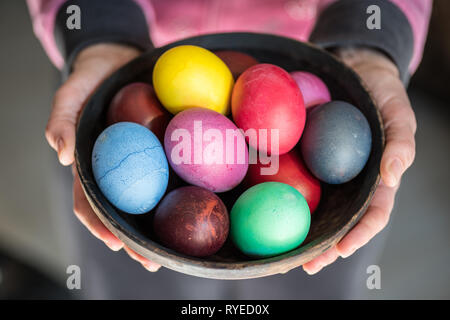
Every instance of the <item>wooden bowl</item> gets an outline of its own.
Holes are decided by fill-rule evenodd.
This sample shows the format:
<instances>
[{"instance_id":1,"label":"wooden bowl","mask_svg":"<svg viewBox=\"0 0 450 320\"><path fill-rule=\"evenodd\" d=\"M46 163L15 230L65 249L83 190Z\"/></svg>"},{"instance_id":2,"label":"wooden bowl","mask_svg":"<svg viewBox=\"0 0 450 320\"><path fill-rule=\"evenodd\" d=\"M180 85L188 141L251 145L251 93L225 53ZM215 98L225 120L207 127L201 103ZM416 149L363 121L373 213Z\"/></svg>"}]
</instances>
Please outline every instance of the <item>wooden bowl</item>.
<instances>
[{"instance_id":1,"label":"wooden bowl","mask_svg":"<svg viewBox=\"0 0 450 320\"><path fill-rule=\"evenodd\" d=\"M78 125L76 140L76 165L85 194L95 212L108 229L129 247L141 255L169 269L200 277L220 279L243 279L260 277L286 272L311 260L336 244L351 229L364 213L374 193L380 179L379 168L384 145L383 125L380 115L369 94L355 73L328 53L310 44L299 42L295 40L272 35L248 33L228 33L201 36L185 39L144 54L127 64L103 82L86 104ZM140 81L151 83L153 66L160 55L170 48L184 44L196 45L212 50L234 50L247 53L264 63L272 63L289 71L302 70L314 73L323 79L330 90L333 100L346 100L358 107L366 117L370 125L372 133L372 151L365 168L356 178L345 184L332 186L323 184L323 194L320 205L312 217L310 232L301 246L287 253L274 257L255 260L241 254L229 240L217 254L203 259L182 255L159 244L155 238L152 229L153 211L143 215L131 215L121 212L108 202L96 184L91 167L91 154L96 138L106 126L106 113L111 99L118 90L131 82ZM243 190L238 188L224 194L219 194L230 211L235 200Z\"/></svg>"}]
</instances>

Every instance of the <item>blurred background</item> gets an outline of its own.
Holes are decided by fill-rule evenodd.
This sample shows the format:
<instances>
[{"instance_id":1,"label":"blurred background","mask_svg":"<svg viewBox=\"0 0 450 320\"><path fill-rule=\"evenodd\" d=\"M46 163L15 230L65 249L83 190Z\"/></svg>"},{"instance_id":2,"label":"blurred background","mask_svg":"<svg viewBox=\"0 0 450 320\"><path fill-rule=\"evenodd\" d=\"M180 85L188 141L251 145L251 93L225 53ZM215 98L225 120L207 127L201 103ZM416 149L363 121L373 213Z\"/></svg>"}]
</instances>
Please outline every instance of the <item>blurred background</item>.
<instances>
[{"instance_id":1,"label":"blurred background","mask_svg":"<svg viewBox=\"0 0 450 320\"><path fill-rule=\"evenodd\" d=\"M0 53L0 237L0 299L23 298L72 298L70 291L66 289L67 266L73 264L70 253L76 250L76 242L70 248L58 241L71 232L70 228L61 228L62 215L72 214L71 184L67 183L70 169L59 166L55 154L46 143L44 131L50 110L53 93L60 83L59 73L50 63L33 33L25 1L0 1L0 38L2 42ZM449 107L450 61L450 1L435 0L429 35L422 64L410 82L409 93L418 122L416 161L403 179L391 220L387 244L380 261L382 289L362 291L360 299L450 299L450 171L449 167L450 145Z\"/></svg>"}]
</instances>

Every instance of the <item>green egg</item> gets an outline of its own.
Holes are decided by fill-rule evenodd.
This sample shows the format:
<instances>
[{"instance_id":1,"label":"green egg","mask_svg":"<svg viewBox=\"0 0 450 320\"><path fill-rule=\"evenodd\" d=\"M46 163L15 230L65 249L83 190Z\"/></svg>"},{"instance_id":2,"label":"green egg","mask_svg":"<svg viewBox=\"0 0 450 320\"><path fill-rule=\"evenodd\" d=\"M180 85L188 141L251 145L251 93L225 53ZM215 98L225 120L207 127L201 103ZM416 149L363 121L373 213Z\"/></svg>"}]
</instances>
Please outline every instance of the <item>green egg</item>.
<instances>
[{"instance_id":1,"label":"green egg","mask_svg":"<svg viewBox=\"0 0 450 320\"><path fill-rule=\"evenodd\" d=\"M254 186L245 191L238 199L234 205L230 215L231 227L230 231L233 242L244 254L255 257L267 257L277 255L291 250L299 246L305 239L308 233L310 226L310 213L308 205L302 194L294 188L286 184L277 182L266 182Z\"/></svg>"}]
</instances>

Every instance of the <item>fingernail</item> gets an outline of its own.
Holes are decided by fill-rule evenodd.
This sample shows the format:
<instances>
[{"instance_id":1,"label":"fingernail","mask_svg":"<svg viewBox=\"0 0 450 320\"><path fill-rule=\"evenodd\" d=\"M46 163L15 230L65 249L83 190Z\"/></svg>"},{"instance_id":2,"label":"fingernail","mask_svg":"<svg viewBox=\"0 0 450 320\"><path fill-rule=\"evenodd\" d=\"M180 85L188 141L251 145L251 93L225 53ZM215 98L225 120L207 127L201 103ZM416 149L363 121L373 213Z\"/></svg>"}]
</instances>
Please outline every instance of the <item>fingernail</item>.
<instances>
[{"instance_id":1,"label":"fingernail","mask_svg":"<svg viewBox=\"0 0 450 320\"><path fill-rule=\"evenodd\" d=\"M313 275L315 273L305 268L303 268L305 272L309 275Z\"/></svg>"},{"instance_id":2,"label":"fingernail","mask_svg":"<svg viewBox=\"0 0 450 320\"><path fill-rule=\"evenodd\" d=\"M57 143L57 150L58 156L64 147L64 140L63 142L62 138L58 138Z\"/></svg>"},{"instance_id":3,"label":"fingernail","mask_svg":"<svg viewBox=\"0 0 450 320\"><path fill-rule=\"evenodd\" d=\"M323 267L323 266L324 265L320 264L315 271L310 270L306 269L304 269L307 274L308 272L308 275L313 275L319 272Z\"/></svg>"},{"instance_id":4,"label":"fingernail","mask_svg":"<svg viewBox=\"0 0 450 320\"><path fill-rule=\"evenodd\" d=\"M147 264L143 263L142 265L143 265L145 269L151 272L157 272L160 268L160 266L152 264Z\"/></svg>"},{"instance_id":5,"label":"fingernail","mask_svg":"<svg viewBox=\"0 0 450 320\"><path fill-rule=\"evenodd\" d=\"M63 151L64 147L64 140L63 142L62 138L58 138L57 143L57 152L59 161L62 163L61 152Z\"/></svg>"},{"instance_id":6,"label":"fingernail","mask_svg":"<svg viewBox=\"0 0 450 320\"><path fill-rule=\"evenodd\" d=\"M113 242L111 242L105 241L105 243L110 249L114 251L118 251L122 249L123 247L123 243Z\"/></svg>"},{"instance_id":7,"label":"fingernail","mask_svg":"<svg viewBox=\"0 0 450 320\"><path fill-rule=\"evenodd\" d=\"M352 248L351 250L344 254L340 254L341 258L345 258L343 259L347 258L353 254L356 250L356 248Z\"/></svg>"},{"instance_id":8,"label":"fingernail","mask_svg":"<svg viewBox=\"0 0 450 320\"><path fill-rule=\"evenodd\" d=\"M390 164L388 168L388 171L391 177L391 181L390 187L393 187L397 185L403 172L403 168L402 164L400 160L396 158Z\"/></svg>"}]
</instances>

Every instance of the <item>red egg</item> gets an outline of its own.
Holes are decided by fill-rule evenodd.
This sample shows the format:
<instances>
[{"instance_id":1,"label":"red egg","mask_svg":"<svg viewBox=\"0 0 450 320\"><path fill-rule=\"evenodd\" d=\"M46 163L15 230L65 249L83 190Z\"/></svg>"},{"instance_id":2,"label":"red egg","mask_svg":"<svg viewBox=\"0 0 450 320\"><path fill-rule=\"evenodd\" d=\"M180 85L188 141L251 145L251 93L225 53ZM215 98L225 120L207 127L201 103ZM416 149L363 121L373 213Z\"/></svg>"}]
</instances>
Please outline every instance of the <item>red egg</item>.
<instances>
[{"instance_id":1,"label":"red egg","mask_svg":"<svg viewBox=\"0 0 450 320\"><path fill-rule=\"evenodd\" d=\"M261 168L267 167L270 165L263 165L259 162L256 164L250 164L247 175L245 179L245 184L249 187L260 183L273 181L285 183L297 189L305 198L312 214L315 211L320 201L321 195L321 186L319 180L312 175L306 167L298 151L295 149L288 153L280 156L279 159L279 169L277 173L272 175L265 175L261 174Z\"/></svg>"},{"instance_id":2,"label":"red egg","mask_svg":"<svg viewBox=\"0 0 450 320\"><path fill-rule=\"evenodd\" d=\"M308 108L321 104L326 103L331 101L331 96L329 91L325 83L317 76L313 74L308 72L299 71L295 71L290 73L293 78L297 83L302 93L304 101L305 107Z\"/></svg>"},{"instance_id":3,"label":"red egg","mask_svg":"<svg viewBox=\"0 0 450 320\"><path fill-rule=\"evenodd\" d=\"M235 51L229 51L226 50L222 51L218 51L214 52L228 67L232 73L235 80L246 70L252 66L260 63L256 59L249 55L241 52Z\"/></svg>"},{"instance_id":4,"label":"red egg","mask_svg":"<svg viewBox=\"0 0 450 320\"><path fill-rule=\"evenodd\" d=\"M186 186L174 190L167 194L160 203L157 208L154 217L154 231L162 243L168 247L181 253L193 256L202 257L211 255L217 252L224 244L229 232L229 218L227 210L220 198L211 191L195 186Z\"/></svg>"},{"instance_id":5,"label":"red egg","mask_svg":"<svg viewBox=\"0 0 450 320\"><path fill-rule=\"evenodd\" d=\"M273 154L283 154L289 152L298 142L304 129L306 114L302 95L295 80L284 70L277 66L269 64L258 64L246 70L237 80L232 93L232 115L237 126L245 131L251 129L256 135L257 139L248 138L248 142L253 148Z\"/></svg>"},{"instance_id":6,"label":"red egg","mask_svg":"<svg viewBox=\"0 0 450 320\"><path fill-rule=\"evenodd\" d=\"M170 119L170 115L160 104L155 94L153 87L147 83L137 82L136 83L132 83L124 87L116 93L110 105L107 116L107 121L109 125L119 122L134 122L145 126L151 130L162 142L163 140L165 130Z\"/></svg>"}]
</instances>

